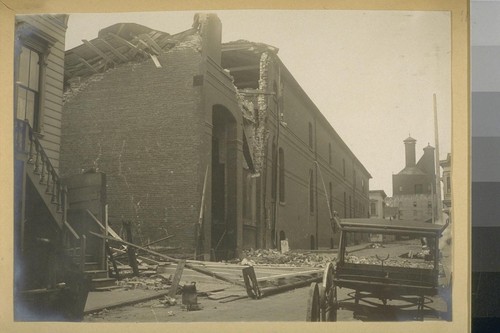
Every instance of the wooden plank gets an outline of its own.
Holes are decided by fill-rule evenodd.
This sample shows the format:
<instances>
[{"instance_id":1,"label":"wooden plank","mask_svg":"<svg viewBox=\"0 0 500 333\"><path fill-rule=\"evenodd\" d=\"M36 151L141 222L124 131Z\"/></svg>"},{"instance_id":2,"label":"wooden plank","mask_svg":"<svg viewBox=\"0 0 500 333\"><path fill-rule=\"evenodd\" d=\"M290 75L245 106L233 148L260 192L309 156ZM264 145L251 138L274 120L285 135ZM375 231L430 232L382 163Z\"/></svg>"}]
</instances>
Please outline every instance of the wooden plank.
<instances>
[{"instance_id":1,"label":"wooden plank","mask_svg":"<svg viewBox=\"0 0 500 333\"><path fill-rule=\"evenodd\" d=\"M144 53L140 48L119 36L113 33L109 32L108 35L112 37L119 42L126 46L130 48L133 52L132 56L136 56L134 55L139 52L141 53Z\"/></svg>"},{"instance_id":2,"label":"wooden plank","mask_svg":"<svg viewBox=\"0 0 500 333\"><path fill-rule=\"evenodd\" d=\"M246 71L249 70L258 70L260 69L259 65L245 65L247 66L242 66L227 68L230 72Z\"/></svg>"},{"instance_id":3,"label":"wooden plank","mask_svg":"<svg viewBox=\"0 0 500 333\"><path fill-rule=\"evenodd\" d=\"M134 244L126 241L120 241L111 237L104 236L90 231L89 233L97 237L114 241L118 242L122 244L134 247L146 252L154 255L169 261L178 263L181 260L166 255ZM228 282L236 285L245 286L240 281L232 280L234 279L229 279L221 275L200 267L197 267L188 263L186 263L185 267L206 275L211 276L220 280Z\"/></svg>"},{"instance_id":4,"label":"wooden plank","mask_svg":"<svg viewBox=\"0 0 500 333\"><path fill-rule=\"evenodd\" d=\"M98 70L95 68L82 57L79 55L75 53L73 53L79 60L80 61L90 69L94 72L97 73L98 73Z\"/></svg>"},{"instance_id":5,"label":"wooden plank","mask_svg":"<svg viewBox=\"0 0 500 333\"><path fill-rule=\"evenodd\" d=\"M161 47L147 34L143 34L139 36L139 37L144 39L147 44L156 51L160 54L164 52L163 51Z\"/></svg>"},{"instance_id":6,"label":"wooden plank","mask_svg":"<svg viewBox=\"0 0 500 333\"><path fill-rule=\"evenodd\" d=\"M132 268L134 277L139 275L139 271L135 252L134 248L130 246L128 246L127 251L129 262L129 264ZM131 243L133 242L132 238L131 223L129 222L123 221L123 225L125 229L126 233L127 241Z\"/></svg>"},{"instance_id":7,"label":"wooden plank","mask_svg":"<svg viewBox=\"0 0 500 333\"><path fill-rule=\"evenodd\" d=\"M112 53L123 61L126 62L130 61L129 60L126 56L121 53L115 48L105 40L101 38L97 39L108 48Z\"/></svg>"},{"instance_id":8,"label":"wooden plank","mask_svg":"<svg viewBox=\"0 0 500 333\"><path fill-rule=\"evenodd\" d=\"M107 55L93 44L89 41L85 39L83 39L84 44L86 45L92 50L106 61L108 62L115 63L116 63L112 58Z\"/></svg>"},{"instance_id":9,"label":"wooden plank","mask_svg":"<svg viewBox=\"0 0 500 333\"><path fill-rule=\"evenodd\" d=\"M176 294L183 270L185 266L186 262L185 260L180 260L177 265L176 271L168 294L169 297L174 298Z\"/></svg>"}]
</instances>

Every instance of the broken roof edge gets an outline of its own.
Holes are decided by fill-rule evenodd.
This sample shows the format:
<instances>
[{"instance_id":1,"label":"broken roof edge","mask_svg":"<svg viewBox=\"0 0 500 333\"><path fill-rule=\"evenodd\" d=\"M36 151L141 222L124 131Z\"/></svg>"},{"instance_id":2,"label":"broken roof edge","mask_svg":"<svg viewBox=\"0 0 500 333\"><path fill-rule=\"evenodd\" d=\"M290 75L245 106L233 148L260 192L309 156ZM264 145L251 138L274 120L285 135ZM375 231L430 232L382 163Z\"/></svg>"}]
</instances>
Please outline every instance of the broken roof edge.
<instances>
[{"instance_id":1,"label":"broken roof edge","mask_svg":"<svg viewBox=\"0 0 500 333\"><path fill-rule=\"evenodd\" d=\"M239 39L239 40L227 42L221 44L221 49L224 53L224 51L249 51L266 52L270 52L276 55L279 51L279 48L265 43L248 41L248 40Z\"/></svg>"}]
</instances>

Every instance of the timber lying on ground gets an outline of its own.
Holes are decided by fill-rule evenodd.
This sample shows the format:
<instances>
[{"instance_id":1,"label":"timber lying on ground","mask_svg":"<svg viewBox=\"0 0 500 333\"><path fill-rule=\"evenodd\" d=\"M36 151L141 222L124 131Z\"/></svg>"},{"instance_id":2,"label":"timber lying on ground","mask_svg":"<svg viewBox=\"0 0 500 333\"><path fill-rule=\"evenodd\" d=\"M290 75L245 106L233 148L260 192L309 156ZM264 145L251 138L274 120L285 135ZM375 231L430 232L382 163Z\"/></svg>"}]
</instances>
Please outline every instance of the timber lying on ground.
<instances>
[{"instance_id":1,"label":"timber lying on ground","mask_svg":"<svg viewBox=\"0 0 500 333\"><path fill-rule=\"evenodd\" d=\"M100 238L112 241L118 242L123 244L143 251L172 262L179 263L181 259L174 258L166 255L137 245L123 240L119 240L115 238L98 234L93 232L89 232L93 235ZM227 278L221 275L203 268L194 266L190 263L186 262L185 267L198 272L218 279L232 284L239 285L244 287L244 284L239 281Z\"/></svg>"}]
</instances>

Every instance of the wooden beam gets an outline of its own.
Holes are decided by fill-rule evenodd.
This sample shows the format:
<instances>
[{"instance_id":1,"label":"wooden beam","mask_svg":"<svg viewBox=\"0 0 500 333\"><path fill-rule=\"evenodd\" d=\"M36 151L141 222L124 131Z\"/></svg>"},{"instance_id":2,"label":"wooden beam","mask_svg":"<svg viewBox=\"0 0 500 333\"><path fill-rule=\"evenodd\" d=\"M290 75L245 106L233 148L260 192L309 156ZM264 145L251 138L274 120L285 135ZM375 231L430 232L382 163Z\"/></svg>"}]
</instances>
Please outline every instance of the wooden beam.
<instances>
[{"instance_id":1,"label":"wooden beam","mask_svg":"<svg viewBox=\"0 0 500 333\"><path fill-rule=\"evenodd\" d=\"M177 263L177 266L172 282L168 295L169 297L174 298L177 292L178 286L181 279L181 278L186 261L182 260Z\"/></svg>"},{"instance_id":2,"label":"wooden beam","mask_svg":"<svg viewBox=\"0 0 500 333\"><path fill-rule=\"evenodd\" d=\"M113 241L136 248L161 258L172 262L179 263L182 259L177 259L166 255L134 244L123 240L118 240L112 237L106 236L90 231L89 230L89 234L90 234L96 237ZM189 263L185 263L185 267L198 272L218 279L224 281L237 285L244 287L244 283L225 277L220 274L216 273L200 267L197 267Z\"/></svg>"},{"instance_id":3,"label":"wooden beam","mask_svg":"<svg viewBox=\"0 0 500 333\"><path fill-rule=\"evenodd\" d=\"M240 66L228 68L227 69L231 72L245 71L250 70L260 70L260 66L258 65L248 65L244 66Z\"/></svg>"},{"instance_id":4,"label":"wooden beam","mask_svg":"<svg viewBox=\"0 0 500 333\"><path fill-rule=\"evenodd\" d=\"M96 73L100 72L95 68L82 57L78 55L75 53L73 54L85 65L94 72Z\"/></svg>"},{"instance_id":5,"label":"wooden beam","mask_svg":"<svg viewBox=\"0 0 500 333\"><path fill-rule=\"evenodd\" d=\"M138 42L144 46L145 47L150 49L152 53L156 54L154 55L159 55L159 52L157 51L147 43L143 40L142 39L138 39ZM144 50L143 52L145 52Z\"/></svg>"},{"instance_id":6,"label":"wooden beam","mask_svg":"<svg viewBox=\"0 0 500 333\"><path fill-rule=\"evenodd\" d=\"M84 43L86 45L92 50L105 60L108 62L110 62L115 63L115 62L112 58L108 56L98 48L89 41L84 39L83 40L82 40Z\"/></svg>"},{"instance_id":7,"label":"wooden beam","mask_svg":"<svg viewBox=\"0 0 500 333\"><path fill-rule=\"evenodd\" d=\"M147 34L143 34L139 36L141 39L143 38L147 44L160 54L164 52L163 51L161 47Z\"/></svg>"},{"instance_id":8,"label":"wooden beam","mask_svg":"<svg viewBox=\"0 0 500 333\"><path fill-rule=\"evenodd\" d=\"M126 56L121 53L115 48L105 40L103 39L99 39L112 53L123 61L126 62L130 61L129 60Z\"/></svg>"},{"instance_id":9,"label":"wooden beam","mask_svg":"<svg viewBox=\"0 0 500 333\"><path fill-rule=\"evenodd\" d=\"M113 33L109 32L108 35L112 37L119 42L126 46L130 48L133 52L132 56L135 56L136 53L144 53L144 51L140 49L140 48L126 40L119 36Z\"/></svg>"}]
</instances>

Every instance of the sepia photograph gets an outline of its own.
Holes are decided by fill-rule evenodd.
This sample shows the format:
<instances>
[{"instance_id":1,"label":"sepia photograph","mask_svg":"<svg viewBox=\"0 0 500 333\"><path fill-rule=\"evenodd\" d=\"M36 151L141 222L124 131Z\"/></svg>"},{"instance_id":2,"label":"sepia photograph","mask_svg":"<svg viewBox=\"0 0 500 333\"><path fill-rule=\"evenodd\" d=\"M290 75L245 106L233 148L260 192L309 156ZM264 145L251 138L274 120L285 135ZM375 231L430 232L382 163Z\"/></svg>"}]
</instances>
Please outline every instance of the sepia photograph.
<instances>
[{"instance_id":1,"label":"sepia photograph","mask_svg":"<svg viewBox=\"0 0 500 333\"><path fill-rule=\"evenodd\" d=\"M458 10L445 1L429 9L421 6L287 9L283 8L150 10L74 12L18 12L13 18L12 134L13 167L12 320L16 323L50 322L113 323L213 323L304 322L353 323L394 322L405 324L432 322L448 331L447 325L467 323L468 246L468 202L455 189L463 189L468 167L455 162L467 156L466 125L467 107L455 94L467 92L467 82L457 64L467 67L466 56L455 52L467 38L457 38Z\"/></svg>"}]
</instances>

